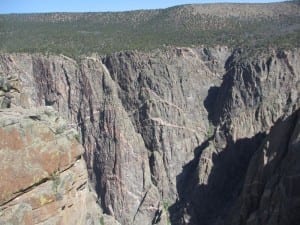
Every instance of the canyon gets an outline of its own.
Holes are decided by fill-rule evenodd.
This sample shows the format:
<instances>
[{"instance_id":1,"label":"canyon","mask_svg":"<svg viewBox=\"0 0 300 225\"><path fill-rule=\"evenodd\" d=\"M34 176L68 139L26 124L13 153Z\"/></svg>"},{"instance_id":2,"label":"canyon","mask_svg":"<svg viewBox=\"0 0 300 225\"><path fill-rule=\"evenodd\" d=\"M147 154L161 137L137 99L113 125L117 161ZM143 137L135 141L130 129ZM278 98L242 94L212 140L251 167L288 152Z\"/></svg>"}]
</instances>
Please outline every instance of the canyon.
<instances>
[{"instance_id":1,"label":"canyon","mask_svg":"<svg viewBox=\"0 0 300 225\"><path fill-rule=\"evenodd\" d=\"M300 220L300 25L300 5L298 0L278 3L262 4L191 4L162 9L119 12L57 13L2 14L0 18L0 225L298 225Z\"/></svg>"},{"instance_id":2,"label":"canyon","mask_svg":"<svg viewBox=\"0 0 300 225\"><path fill-rule=\"evenodd\" d=\"M32 53L0 53L0 140L1 170L1 175L0 224L132 224L189 225L228 224L287 224L296 225L299 220L300 194L299 164L300 136L300 70L300 50L296 48L286 50L271 48L264 51L251 51L247 49L222 46L200 47L170 47L148 51L125 51L105 55L92 54L76 60L63 55Z\"/></svg>"}]
</instances>

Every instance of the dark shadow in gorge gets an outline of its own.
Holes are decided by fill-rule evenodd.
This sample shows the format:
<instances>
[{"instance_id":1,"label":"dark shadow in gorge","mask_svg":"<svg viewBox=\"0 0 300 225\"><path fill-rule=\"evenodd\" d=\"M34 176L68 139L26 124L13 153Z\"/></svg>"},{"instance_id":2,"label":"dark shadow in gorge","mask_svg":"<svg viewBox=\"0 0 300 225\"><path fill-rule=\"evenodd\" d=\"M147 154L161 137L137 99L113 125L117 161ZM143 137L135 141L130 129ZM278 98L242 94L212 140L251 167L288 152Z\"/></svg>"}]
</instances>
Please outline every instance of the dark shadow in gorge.
<instances>
[{"instance_id":1,"label":"dark shadow in gorge","mask_svg":"<svg viewBox=\"0 0 300 225\"><path fill-rule=\"evenodd\" d=\"M209 88L207 97L206 98L203 103L208 113L208 119L212 124L216 126L217 125L217 121L214 114L216 102L217 97L218 98L220 87L219 87L214 86Z\"/></svg>"},{"instance_id":2,"label":"dark shadow in gorge","mask_svg":"<svg viewBox=\"0 0 300 225\"><path fill-rule=\"evenodd\" d=\"M203 103L203 104L206 109L208 113L208 120L215 126L217 126L225 105L224 104L229 96L229 98L231 98L230 93L231 88L232 90L234 75L234 68L232 64L235 58L236 52L235 50L234 53L227 59L224 67L226 72L223 76L221 86L213 86L209 88L207 97L205 99Z\"/></svg>"},{"instance_id":3,"label":"dark shadow in gorge","mask_svg":"<svg viewBox=\"0 0 300 225\"><path fill-rule=\"evenodd\" d=\"M199 184L198 169L199 161L204 151L211 151L207 148L212 142L212 138L208 139L201 145L195 149L195 158L184 167L181 174L177 175L177 188L179 196L179 200L169 208L170 218L172 225L186 224L193 225L206 225L221 224L222 220L237 198L239 193L241 190L249 162L253 154L261 144L266 135L263 133L259 133L251 138L240 139L234 142L231 139L225 149L218 153L213 153L212 160L212 168L208 178L207 184ZM190 217L188 223L184 223L184 215Z\"/></svg>"},{"instance_id":4,"label":"dark shadow in gorge","mask_svg":"<svg viewBox=\"0 0 300 225\"><path fill-rule=\"evenodd\" d=\"M259 133L250 138L245 138L234 141L228 128L228 123L224 123L220 128L220 121L226 122L230 122L230 116L235 112L235 108L240 106L232 100L232 91L235 85L235 80L242 84L242 87L253 86L253 80L247 62L239 62L242 50L237 48L227 60L225 64L226 73L224 74L222 83L220 87L211 87L205 100L204 105L208 113L208 119L214 127L219 127L217 134L205 141L199 147L195 149L195 158L183 168L182 173L177 176L177 189L179 196L179 200L169 208L170 218L173 225L185 224L196 225L205 225L222 224L222 220L237 198L241 190L250 159L254 153L259 147L265 137L265 133ZM211 169L207 171L207 177L206 182L200 182L198 167L200 163L204 167L210 165ZM243 95L245 97L241 101L247 103L251 96ZM225 142L226 147L216 147ZM239 74L243 74L243 79L239 80ZM200 162L201 156L204 157ZM185 220L190 222L183 222Z\"/></svg>"}]
</instances>

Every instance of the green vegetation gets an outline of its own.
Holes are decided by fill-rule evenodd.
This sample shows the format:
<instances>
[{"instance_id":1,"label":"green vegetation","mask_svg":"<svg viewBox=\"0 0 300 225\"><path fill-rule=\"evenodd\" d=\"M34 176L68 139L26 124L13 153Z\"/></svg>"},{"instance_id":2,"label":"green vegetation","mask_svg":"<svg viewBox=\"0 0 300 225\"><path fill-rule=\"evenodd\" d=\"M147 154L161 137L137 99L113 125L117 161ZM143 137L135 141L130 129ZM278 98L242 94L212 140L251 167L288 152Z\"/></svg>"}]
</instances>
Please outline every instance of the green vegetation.
<instances>
[{"instance_id":1,"label":"green vegetation","mask_svg":"<svg viewBox=\"0 0 300 225\"><path fill-rule=\"evenodd\" d=\"M167 201L163 201L163 207L166 212L167 212L170 206L168 202Z\"/></svg>"},{"instance_id":2,"label":"green vegetation","mask_svg":"<svg viewBox=\"0 0 300 225\"><path fill-rule=\"evenodd\" d=\"M102 215L101 218L99 220L100 225L105 225L104 221L104 217Z\"/></svg>"},{"instance_id":3,"label":"green vegetation","mask_svg":"<svg viewBox=\"0 0 300 225\"><path fill-rule=\"evenodd\" d=\"M60 174L59 170L54 171L51 175L50 179L51 179L53 183L52 184L52 189L55 194L56 199L58 200L62 198L61 193L60 195L58 188L59 190L59 185L61 184L60 175Z\"/></svg>"},{"instance_id":4,"label":"green vegetation","mask_svg":"<svg viewBox=\"0 0 300 225\"><path fill-rule=\"evenodd\" d=\"M79 134L77 132L74 136L74 138L79 142L77 143L81 143L81 138Z\"/></svg>"},{"instance_id":5,"label":"green vegetation","mask_svg":"<svg viewBox=\"0 0 300 225\"><path fill-rule=\"evenodd\" d=\"M167 216L167 224L170 225L171 224L169 210L170 205L168 201L163 201L163 209Z\"/></svg>"},{"instance_id":6,"label":"green vegetation","mask_svg":"<svg viewBox=\"0 0 300 225\"><path fill-rule=\"evenodd\" d=\"M210 121L209 126L205 135L206 140L207 139L211 138L214 134L214 129L215 129L212 123Z\"/></svg>"},{"instance_id":7,"label":"green vegetation","mask_svg":"<svg viewBox=\"0 0 300 225\"><path fill-rule=\"evenodd\" d=\"M59 176L60 174L58 170L56 171L54 171L51 175L51 179L53 182L53 190L57 192L58 187L60 183L60 176Z\"/></svg>"},{"instance_id":8,"label":"green vegetation","mask_svg":"<svg viewBox=\"0 0 300 225\"><path fill-rule=\"evenodd\" d=\"M218 11L214 14L206 14L205 8L199 13L193 13L194 7L180 6L161 10L146 10L117 13L58 13L38 14L0 15L0 52L23 52L62 53L72 57L93 52L105 54L123 50L149 50L171 45L181 46L204 45L227 45L231 47L248 47L264 48L270 46L286 48L299 47L300 31L300 13L284 13L275 17L264 15L260 17L254 16L244 18L242 14L237 16L228 16L224 15L219 16ZM299 3L296 1L284 4L292 4L299 8Z\"/></svg>"}]
</instances>

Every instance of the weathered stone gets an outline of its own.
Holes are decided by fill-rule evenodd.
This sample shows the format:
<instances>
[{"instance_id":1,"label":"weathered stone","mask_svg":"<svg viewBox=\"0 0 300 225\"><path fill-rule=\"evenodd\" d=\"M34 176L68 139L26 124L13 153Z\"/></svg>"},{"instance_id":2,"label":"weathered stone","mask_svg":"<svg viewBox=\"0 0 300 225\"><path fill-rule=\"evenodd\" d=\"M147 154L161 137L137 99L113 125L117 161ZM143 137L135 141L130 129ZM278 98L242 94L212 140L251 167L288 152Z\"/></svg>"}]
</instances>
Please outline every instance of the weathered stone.
<instances>
[{"instance_id":1,"label":"weathered stone","mask_svg":"<svg viewBox=\"0 0 300 225\"><path fill-rule=\"evenodd\" d=\"M0 72L8 78L12 73L17 78L18 90L12 93L11 106L33 107L50 105L68 120L68 124L61 122L54 130L54 136L63 134L70 126L78 129L80 134L77 138L84 146L84 155L92 183L98 194L98 202L105 213L111 215L123 224L168 224L168 216L173 224L222 224L239 197L250 160L255 151L259 148L270 129L280 117L287 117L299 108L299 49L282 52L271 49L265 52L246 56L247 51L237 50L233 52L225 47L218 46L214 48L168 48L164 50L156 50L146 53L134 51L117 53L103 57L95 55L82 58L79 63L64 56L47 56L36 54L1 54L0 59ZM19 122L14 117L1 122L4 126L14 126ZM19 141L4 145L16 149L25 143ZM30 118L34 121L43 121L43 116L32 114ZM27 212L29 207L25 204L19 212ZM55 121L55 116L48 116Z\"/></svg>"},{"instance_id":2,"label":"weathered stone","mask_svg":"<svg viewBox=\"0 0 300 225\"><path fill-rule=\"evenodd\" d=\"M205 102L209 117L214 128L213 135L199 147L195 159L188 164L181 176L183 177L182 186L179 190L181 201L174 206L174 224L222 224L226 216L237 200L242 187L251 157L263 142L264 138L274 124L278 119L287 117L300 107L300 94L293 91L299 90L300 68L296 62L299 60L299 50L284 53L284 57L278 57L275 50L271 50L268 55L245 56L246 52L236 50L228 59L225 65L226 72L220 87L212 87L210 93ZM178 214L178 207L183 208ZM183 219L188 215L189 219ZM256 214L256 219L260 219Z\"/></svg>"},{"instance_id":3,"label":"weathered stone","mask_svg":"<svg viewBox=\"0 0 300 225\"><path fill-rule=\"evenodd\" d=\"M0 224L15 225L51 224L55 225L76 224L80 225L87 224L97 224L102 215L101 210L96 203L96 199L90 190L85 163L81 157L83 153L83 148L75 138L76 132L69 128L62 129L60 132L57 132L63 121L54 110L47 107L26 110L19 108L1 110L0 115L0 168L1 172L0 179Z\"/></svg>"},{"instance_id":4,"label":"weathered stone","mask_svg":"<svg viewBox=\"0 0 300 225\"><path fill-rule=\"evenodd\" d=\"M299 211L300 203L300 187L299 189L300 179L299 153L300 145L300 110L284 120L279 120L272 128L268 136L262 145L255 154L250 162L246 177L240 197L229 218L226 224L240 224L255 225L262 224L271 225L298 224L300 217Z\"/></svg>"}]
</instances>

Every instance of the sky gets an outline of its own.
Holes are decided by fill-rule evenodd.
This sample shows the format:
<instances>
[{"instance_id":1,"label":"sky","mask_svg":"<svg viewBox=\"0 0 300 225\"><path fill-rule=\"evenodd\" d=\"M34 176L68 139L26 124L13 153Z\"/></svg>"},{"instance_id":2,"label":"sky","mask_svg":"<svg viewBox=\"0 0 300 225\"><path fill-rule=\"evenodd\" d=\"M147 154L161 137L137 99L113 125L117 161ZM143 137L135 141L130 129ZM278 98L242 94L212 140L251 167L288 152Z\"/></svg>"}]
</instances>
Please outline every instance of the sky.
<instances>
[{"instance_id":1,"label":"sky","mask_svg":"<svg viewBox=\"0 0 300 225\"><path fill-rule=\"evenodd\" d=\"M141 0L104 0L106 1L100 0L0 0L0 14L15 13L23 13L46 12L94 12L117 11L123 11L141 9L151 9L164 8L177 5L195 3L204 3L227 2L254 3L258 2L260 3L271 2L279 2L283 0L217 0L219 1L213 0L147 0L149 1Z\"/></svg>"}]
</instances>

